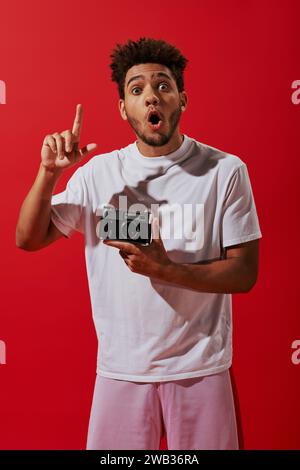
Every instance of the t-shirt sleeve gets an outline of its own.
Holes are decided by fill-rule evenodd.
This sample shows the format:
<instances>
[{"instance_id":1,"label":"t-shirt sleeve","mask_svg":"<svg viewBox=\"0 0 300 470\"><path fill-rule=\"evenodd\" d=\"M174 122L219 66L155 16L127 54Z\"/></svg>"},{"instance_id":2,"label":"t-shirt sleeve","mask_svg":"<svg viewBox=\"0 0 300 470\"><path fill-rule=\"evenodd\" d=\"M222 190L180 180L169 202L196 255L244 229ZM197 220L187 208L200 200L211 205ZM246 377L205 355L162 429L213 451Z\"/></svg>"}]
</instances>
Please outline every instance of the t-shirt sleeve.
<instances>
[{"instance_id":1,"label":"t-shirt sleeve","mask_svg":"<svg viewBox=\"0 0 300 470\"><path fill-rule=\"evenodd\" d=\"M243 163L233 174L229 182L224 199L222 211L222 243L223 247L246 242L262 237L255 203L250 180L246 164Z\"/></svg>"},{"instance_id":2,"label":"t-shirt sleeve","mask_svg":"<svg viewBox=\"0 0 300 470\"><path fill-rule=\"evenodd\" d=\"M51 203L51 214L50 216L52 221L65 237L70 238L75 231L77 231L83 234L84 232L84 221L86 209L88 203L87 194L87 189L81 167L79 167L73 174L69 180L64 191L52 196Z\"/></svg>"}]
</instances>

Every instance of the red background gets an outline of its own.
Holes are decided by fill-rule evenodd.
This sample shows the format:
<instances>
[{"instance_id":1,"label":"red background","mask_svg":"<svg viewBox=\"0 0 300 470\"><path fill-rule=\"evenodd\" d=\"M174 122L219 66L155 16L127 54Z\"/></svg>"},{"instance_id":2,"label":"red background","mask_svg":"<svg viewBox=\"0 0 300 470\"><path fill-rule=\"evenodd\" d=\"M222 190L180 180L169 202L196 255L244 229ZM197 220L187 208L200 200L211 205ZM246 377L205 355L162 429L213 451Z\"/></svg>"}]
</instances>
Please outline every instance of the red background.
<instances>
[{"instance_id":1,"label":"red background","mask_svg":"<svg viewBox=\"0 0 300 470\"><path fill-rule=\"evenodd\" d=\"M298 289L299 275L298 226L299 202L299 122L300 106L291 102L291 83L300 77L299 49L299 1L213 1L185 0L181 5L173 2L70 0L19 1L1 1L0 22L0 79L6 82L8 103L0 106L1 178L0 193L1 215L1 300L0 339L6 342L7 363L0 366L0 449L84 449L96 369L96 336L92 320L85 266L83 237L77 232L71 240L62 239L45 249L31 254L15 247L15 227L20 207L34 180L39 166L41 145L45 135L71 127L77 102L84 105L82 144L97 142L99 154L123 147L135 139L132 129L119 116L117 88L110 80L109 55L116 43L147 36L164 39L176 45L189 60L185 75L185 84L189 99L188 108L182 120L181 131L200 141L240 156L248 167L262 232L259 279L251 293L233 295L234 356L232 377L237 388L235 392L242 449L300 449L299 423L300 417L299 394L300 367L291 363L291 343L300 336ZM55 191L62 191L74 168L63 175Z\"/></svg>"}]
</instances>

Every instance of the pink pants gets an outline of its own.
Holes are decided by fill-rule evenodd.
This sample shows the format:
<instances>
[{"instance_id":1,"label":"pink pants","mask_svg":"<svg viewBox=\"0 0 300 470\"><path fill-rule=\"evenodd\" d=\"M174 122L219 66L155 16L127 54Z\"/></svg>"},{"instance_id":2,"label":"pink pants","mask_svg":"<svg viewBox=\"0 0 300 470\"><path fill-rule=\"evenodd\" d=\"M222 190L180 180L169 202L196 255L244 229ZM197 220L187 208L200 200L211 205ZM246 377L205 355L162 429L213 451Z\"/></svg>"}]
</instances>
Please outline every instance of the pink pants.
<instances>
[{"instance_id":1,"label":"pink pants","mask_svg":"<svg viewBox=\"0 0 300 470\"><path fill-rule=\"evenodd\" d=\"M212 375L166 382L136 382L107 378L98 374L96 380L88 430L87 445L87 450L159 450L161 438L165 428L168 450L238 449L238 439L234 403L229 370L226 371Z\"/></svg>"}]
</instances>

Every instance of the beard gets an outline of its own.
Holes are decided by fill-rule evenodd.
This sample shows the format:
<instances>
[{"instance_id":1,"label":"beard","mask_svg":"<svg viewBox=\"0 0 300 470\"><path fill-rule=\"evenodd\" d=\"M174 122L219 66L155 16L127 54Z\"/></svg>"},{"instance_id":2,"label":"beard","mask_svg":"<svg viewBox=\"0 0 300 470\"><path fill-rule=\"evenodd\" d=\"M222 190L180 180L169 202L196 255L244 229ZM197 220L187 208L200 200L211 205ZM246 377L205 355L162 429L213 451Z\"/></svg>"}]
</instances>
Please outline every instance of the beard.
<instances>
[{"instance_id":1,"label":"beard","mask_svg":"<svg viewBox=\"0 0 300 470\"><path fill-rule=\"evenodd\" d=\"M170 115L169 122L168 131L156 131L154 136L149 136L145 133L140 130L138 121L132 117L126 112L128 122L137 136L146 144L150 146L159 147L166 145L172 137L179 123L182 113L181 106L177 106L179 107Z\"/></svg>"}]
</instances>

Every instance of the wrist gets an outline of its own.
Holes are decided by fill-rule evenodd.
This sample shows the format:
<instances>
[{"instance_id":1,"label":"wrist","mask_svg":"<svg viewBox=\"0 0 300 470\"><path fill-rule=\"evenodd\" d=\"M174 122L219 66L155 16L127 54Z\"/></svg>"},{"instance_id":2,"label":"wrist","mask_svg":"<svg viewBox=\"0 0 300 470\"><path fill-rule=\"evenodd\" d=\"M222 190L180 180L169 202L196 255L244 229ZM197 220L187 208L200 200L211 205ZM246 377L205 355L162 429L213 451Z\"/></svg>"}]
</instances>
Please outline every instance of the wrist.
<instances>
[{"instance_id":1,"label":"wrist","mask_svg":"<svg viewBox=\"0 0 300 470\"><path fill-rule=\"evenodd\" d=\"M43 163L42 161L40 164L40 172L45 176L48 178L53 179L51 178L58 179L59 177L63 171L63 169L55 167L53 168L46 167Z\"/></svg>"},{"instance_id":2,"label":"wrist","mask_svg":"<svg viewBox=\"0 0 300 470\"><path fill-rule=\"evenodd\" d=\"M178 266L178 265L170 260L165 264L161 265L160 264L158 271L158 276L162 281L171 282L176 279L176 274Z\"/></svg>"}]
</instances>

